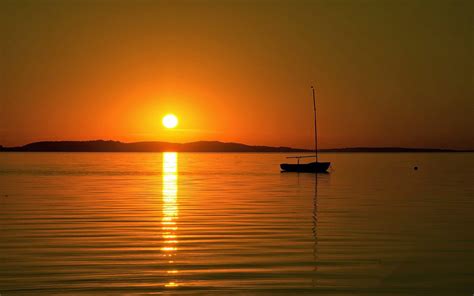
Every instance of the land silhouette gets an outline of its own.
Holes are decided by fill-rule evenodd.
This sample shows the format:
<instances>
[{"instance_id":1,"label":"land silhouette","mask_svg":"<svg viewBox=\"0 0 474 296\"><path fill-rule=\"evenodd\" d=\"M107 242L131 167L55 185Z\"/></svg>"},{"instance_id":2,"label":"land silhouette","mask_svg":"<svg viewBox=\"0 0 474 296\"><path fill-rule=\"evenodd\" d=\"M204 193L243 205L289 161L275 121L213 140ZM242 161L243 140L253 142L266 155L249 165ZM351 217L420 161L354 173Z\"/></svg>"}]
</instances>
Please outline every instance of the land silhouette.
<instances>
[{"instance_id":1,"label":"land silhouette","mask_svg":"<svg viewBox=\"0 0 474 296\"><path fill-rule=\"evenodd\" d=\"M310 152L315 150L286 147L255 146L238 143L213 141L201 141L186 143L176 143L155 141L126 143L117 141L107 140L95 140L91 141L44 141L31 143L23 146L11 147L4 147L0 145L0 152L164 152L168 151L185 152ZM318 149L318 151L325 152L464 152L459 150L428 148L381 147L350 147L346 148Z\"/></svg>"}]
</instances>

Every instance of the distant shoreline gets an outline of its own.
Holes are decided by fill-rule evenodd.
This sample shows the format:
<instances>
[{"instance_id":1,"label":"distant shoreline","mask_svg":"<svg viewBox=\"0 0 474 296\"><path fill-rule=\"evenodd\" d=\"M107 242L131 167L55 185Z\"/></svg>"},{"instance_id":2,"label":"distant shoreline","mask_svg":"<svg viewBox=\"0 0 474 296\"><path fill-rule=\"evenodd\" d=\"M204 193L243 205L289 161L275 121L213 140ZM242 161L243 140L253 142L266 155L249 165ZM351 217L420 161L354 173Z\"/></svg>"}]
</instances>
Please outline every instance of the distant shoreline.
<instances>
[{"instance_id":1,"label":"distant shoreline","mask_svg":"<svg viewBox=\"0 0 474 296\"><path fill-rule=\"evenodd\" d=\"M166 152L170 151L179 152L232 152L269 153L291 153L295 152L306 153L310 153L314 150L286 147L256 146L235 143L231 143L215 141L202 141L186 143L154 142L140 142L126 143L115 141L93 140L95 141L44 141L31 143L23 146L13 147L6 147L0 146L0 152ZM374 153L381 153L434 152L474 152L474 150L463 150L428 148L385 147L348 147L346 148L339 148L321 149L317 152L333 152L338 153L342 152L361 153L367 152Z\"/></svg>"}]
</instances>

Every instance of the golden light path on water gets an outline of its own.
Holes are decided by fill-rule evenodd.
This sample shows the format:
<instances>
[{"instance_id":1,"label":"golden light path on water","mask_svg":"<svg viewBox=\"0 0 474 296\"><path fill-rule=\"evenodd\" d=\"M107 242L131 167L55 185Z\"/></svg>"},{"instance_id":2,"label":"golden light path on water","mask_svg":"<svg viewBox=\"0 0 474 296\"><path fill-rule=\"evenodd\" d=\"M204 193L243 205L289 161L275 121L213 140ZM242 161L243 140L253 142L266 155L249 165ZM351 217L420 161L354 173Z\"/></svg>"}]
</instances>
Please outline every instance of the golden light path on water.
<instances>
[{"instance_id":1,"label":"golden light path on water","mask_svg":"<svg viewBox=\"0 0 474 296\"><path fill-rule=\"evenodd\" d=\"M164 287L178 287L176 276L179 271L173 268L174 263L174 259L177 253L178 248L177 246L178 242L177 229L178 209L177 194L178 190L177 181L178 177L177 156L177 152L163 152L162 195L163 200L162 217L162 235L164 244L161 249L169 264L166 271L170 278L166 283Z\"/></svg>"}]
</instances>

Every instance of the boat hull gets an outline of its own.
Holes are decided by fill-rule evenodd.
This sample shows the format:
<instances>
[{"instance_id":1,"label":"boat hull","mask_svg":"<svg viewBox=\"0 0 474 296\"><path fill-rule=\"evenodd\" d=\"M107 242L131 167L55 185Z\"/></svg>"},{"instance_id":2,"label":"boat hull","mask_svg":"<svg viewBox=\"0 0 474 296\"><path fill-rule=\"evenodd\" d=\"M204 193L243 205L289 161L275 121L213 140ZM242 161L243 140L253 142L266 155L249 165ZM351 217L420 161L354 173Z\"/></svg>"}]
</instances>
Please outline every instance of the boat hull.
<instances>
[{"instance_id":1,"label":"boat hull","mask_svg":"<svg viewBox=\"0 0 474 296\"><path fill-rule=\"evenodd\" d=\"M287 172L301 172L316 173L320 173L327 172L328 169L330 165L330 162L311 162L313 163L299 164L285 164L287 163L280 164L282 171Z\"/></svg>"}]
</instances>

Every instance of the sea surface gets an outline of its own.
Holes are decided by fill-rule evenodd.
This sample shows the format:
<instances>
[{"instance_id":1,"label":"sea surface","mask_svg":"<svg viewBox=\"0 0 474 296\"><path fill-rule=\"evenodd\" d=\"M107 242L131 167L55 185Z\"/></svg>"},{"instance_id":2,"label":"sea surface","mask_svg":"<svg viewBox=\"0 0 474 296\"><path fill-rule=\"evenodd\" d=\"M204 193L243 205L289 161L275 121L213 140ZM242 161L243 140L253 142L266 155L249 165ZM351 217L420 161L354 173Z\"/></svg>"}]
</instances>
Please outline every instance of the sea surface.
<instances>
[{"instance_id":1,"label":"sea surface","mask_svg":"<svg viewBox=\"0 0 474 296\"><path fill-rule=\"evenodd\" d=\"M0 153L0 292L1 296L18 295L154 295L158 294L247 295L474 295L474 153L322 153L319 159L333 162L329 174L280 173L279 163L287 161L284 154L218 153Z\"/></svg>"}]
</instances>

